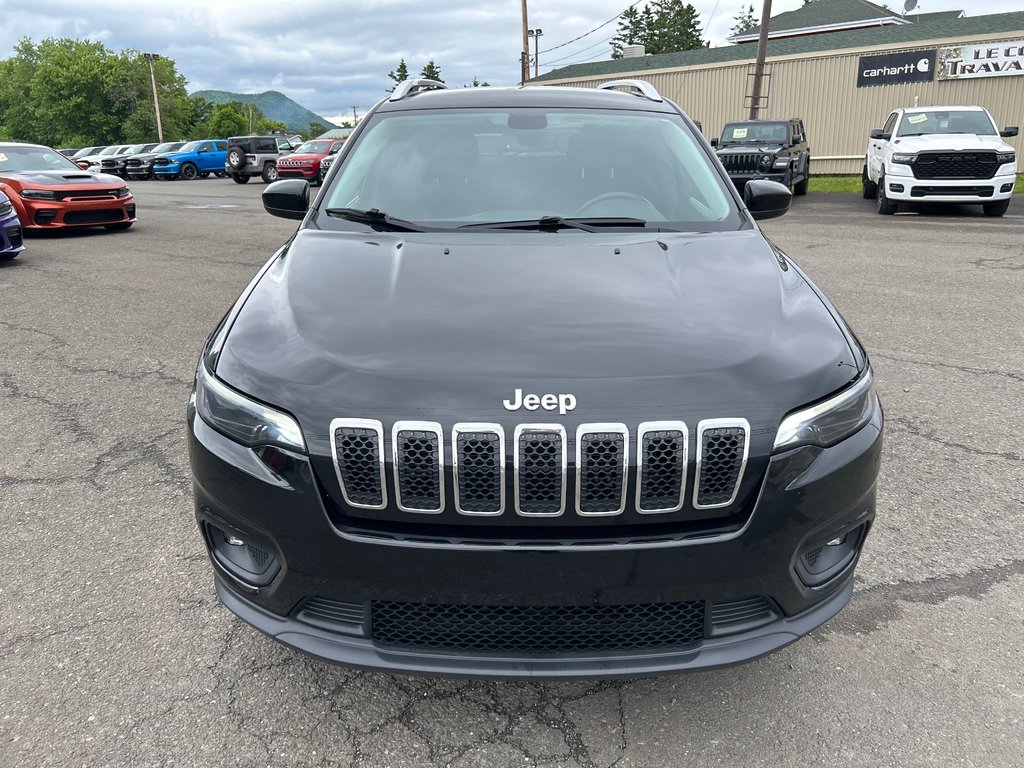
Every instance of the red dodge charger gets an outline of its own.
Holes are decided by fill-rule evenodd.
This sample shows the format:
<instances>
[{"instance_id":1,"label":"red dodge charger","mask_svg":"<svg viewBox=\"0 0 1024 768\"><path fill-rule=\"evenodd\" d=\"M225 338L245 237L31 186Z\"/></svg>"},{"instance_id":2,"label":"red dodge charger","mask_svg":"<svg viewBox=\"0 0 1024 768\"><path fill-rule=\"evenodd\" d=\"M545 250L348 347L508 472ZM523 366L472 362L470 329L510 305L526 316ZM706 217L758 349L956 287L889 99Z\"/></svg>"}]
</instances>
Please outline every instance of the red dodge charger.
<instances>
[{"instance_id":1,"label":"red dodge charger","mask_svg":"<svg viewBox=\"0 0 1024 768\"><path fill-rule=\"evenodd\" d=\"M127 184L119 177L85 171L57 151L44 146L19 143L0 143L0 188L10 199L24 229L35 230L101 226L116 230L129 229L136 220L136 206Z\"/></svg>"}]
</instances>

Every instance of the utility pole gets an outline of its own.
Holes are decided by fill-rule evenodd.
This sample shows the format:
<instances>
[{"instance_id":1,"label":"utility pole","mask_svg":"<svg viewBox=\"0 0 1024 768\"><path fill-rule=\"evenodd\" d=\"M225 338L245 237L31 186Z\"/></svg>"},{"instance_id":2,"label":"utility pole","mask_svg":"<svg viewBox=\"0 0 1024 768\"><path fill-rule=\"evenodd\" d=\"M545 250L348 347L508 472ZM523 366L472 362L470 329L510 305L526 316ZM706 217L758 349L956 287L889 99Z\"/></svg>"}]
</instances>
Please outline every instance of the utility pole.
<instances>
[{"instance_id":1,"label":"utility pole","mask_svg":"<svg viewBox=\"0 0 1024 768\"><path fill-rule=\"evenodd\" d=\"M772 0L763 0L758 46L755 63L754 79L750 106L749 119L753 120L758 118L763 84L767 43L768 39Z\"/></svg>"},{"instance_id":2,"label":"utility pole","mask_svg":"<svg viewBox=\"0 0 1024 768\"><path fill-rule=\"evenodd\" d=\"M528 37L534 39L534 76L535 78L539 76L539 39L543 34L543 30L539 28L528 30Z\"/></svg>"},{"instance_id":3,"label":"utility pole","mask_svg":"<svg viewBox=\"0 0 1024 768\"><path fill-rule=\"evenodd\" d=\"M353 126L354 126L358 123L359 117L358 119L357 108L354 104L351 108L352 109L353 119Z\"/></svg>"},{"instance_id":4,"label":"utility pole","mask_svg":"<svg viewBox=\"0 0 1024 768\"><path fill-rule=\"evenodd\" d=\"M523 85L529 77L529 46L527 0L521 0L522 14L522 42L521 65L521 78L520 85Z\"/></svg>"},{"instance_id":5,"label":"utility pole","mask_svg":"<svg viewBox=\"0 0 1024 768\"><path fill-rule=\"evenodd\" d=\"M159 104L153 61L161 59L160 55L153 53L142 53L143 57L148 63L151 76L151 81L154 103L158 137L159 142L163 144L164 138L162 128L162 122Z\"/></svg>"}]
</instances>

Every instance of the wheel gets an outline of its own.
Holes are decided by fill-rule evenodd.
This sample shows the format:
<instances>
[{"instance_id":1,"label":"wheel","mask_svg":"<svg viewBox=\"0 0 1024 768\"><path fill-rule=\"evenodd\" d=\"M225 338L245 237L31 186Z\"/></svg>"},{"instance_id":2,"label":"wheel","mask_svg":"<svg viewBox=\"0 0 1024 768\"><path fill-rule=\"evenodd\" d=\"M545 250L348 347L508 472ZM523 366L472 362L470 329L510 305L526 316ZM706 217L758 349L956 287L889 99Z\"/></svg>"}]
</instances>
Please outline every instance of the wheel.
<instances>
[{"instance_id":1,"label":"wheel","mask_svg":"<svg viewBox=\"0 0 1024 768\"><path fill-rule=\"evenodd\" d=\"M876 197L878 213L882 215L894 215L897 211L897 204L889 200L885 194L885 178L883 174L879 179L877 186L877 193Z\"/></svg>"},{"instance_id":2,"label":"wheel","mask_svg":"<svg viewBox=\"0 0 1024 768\"><path fill-rule=\"evenodd\" d=\"M584 216L587 209L600 203L612 200L632 200L642 202L649 206L653 207L649 200L641 195L629 192L620 192L614 191L601 194L589 200L580 206L576 212L576 216Z\"/></svg>"},{"instance_id":3,"label":"wheel","mask_svg":"<svg viewBox=\"0 0 1024 768\"><path fill-rule=\"evenodd\" d=\"M1007 211L1009 206L1010 198L999 202L987 203L983 205L983 211L985 216L996 217L1002 217Z\"/></svg>"},{"instance_id":4,"label":"wheel","mask_svg":"<svg viewBox=\"0 0 1024 768\"><path fill-rule=\"evenodd\" d=\"M249 182L250 176L236 173L231 175L231 177L236 183L241 184L245 184Z\"/></svg>"},{"instance_id":5,"label":"wheel","mask_svg":"<svg viewBox=\"0 0 1024 768\"><path fill-rule=\"evenodd\" d=\"M186 180L193 180L197 177L198 173L196 166L190 163L186 163L181 166L179 176Z\"/></svg>"},{"instance_id":6,"label":"wheel","mask_svg":"<svg viewBox=\"0 0 1024 768\"><path fill-rule=\"evenodd\" d=\"M134 222L128 221L130 222L123 222L112 224L105 225L105 229L112 231L125 231L129 229L133 226Z\"/></svg>"},{"instance_id":7,"label":"wheel","mask_svg":"<svg viewBox=\"0 0 1024 768\"><path fill-rule=\"evenodd\" d=\"M803 196L808 193L810 169L810 161L809 157L805 165L805 166L803 179L795 185L793 191L795 196Z\"/></svg>"},{"instance_id":8,"label":"wheel","mask_svg":"<svg viewBox=\"0 0 1024 768\"><path fill-rule=\"evenodd\" d=\"M206 171L200 171L198 174L199 178L204 179L208 178L210 176L210 172Z\"/></svg>"},{"instance_id":9,"label":"wheel","mask_svg":"<svg viewBox=\"0 0 1024 768\"><path fill-rule=\"evenodd\" d=\"M239 170L245 167L247 160L246 154L243 148L238 146L234 146L229 149L227 157L227 163L232 169Z\"/></svg>"},{"instance_id":10,"label":"wheel","mask_svg":"<svg viewBox=\"0 0 1024 768\"><path fill-rule=\"evenodd\" d=\"M19 254L15 253L9 253L7 254L0 254L0 262L4 262L12 260Z\"/></svg>"},{"instance_id":11,"label":"wheel","mask_svg":"<svg viewBox=\"0 0 1024 768\"><path fill-rule=\"evenodd\" d=\"M877 185L871 181L868 175L867 164L865 163L862 170L862 193L863 199L875 199L877 196Z\"/></svg>"},{"instance_id":12,"label":"wheel","mask_svg":"<svg viewBox=\"0 0 1024 768\"><path fill-rule=\"evenodd\" d=\"M278 171L275 164L269 162L264 165L261 177L265 183L271 183L279 179Z\"/></svg>"},{"instance_id":13,"label":"wheel","mask_svg":"<svg viewBox=\"0 0 1024 768\"><path fill-rule=\"evenodd\" d=\"M218 178L226 178L228 174L226 172L222 171L217 171L213 172L215 177Z\"/></svg>"}]
</instances>

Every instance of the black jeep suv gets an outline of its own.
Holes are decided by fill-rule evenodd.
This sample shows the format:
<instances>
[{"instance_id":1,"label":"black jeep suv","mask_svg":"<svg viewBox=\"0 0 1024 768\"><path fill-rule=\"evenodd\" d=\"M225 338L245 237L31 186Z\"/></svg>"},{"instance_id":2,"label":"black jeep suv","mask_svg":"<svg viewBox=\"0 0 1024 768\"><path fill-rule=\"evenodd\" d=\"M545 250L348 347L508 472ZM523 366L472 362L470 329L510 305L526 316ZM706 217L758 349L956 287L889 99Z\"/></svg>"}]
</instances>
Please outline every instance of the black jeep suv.
<instances>
[{"instance_id":1,"label":"black jeep suv","mask_svg":"<svg viewBox=\"0 0 1024 768\"><path fill-rule=\"evenodd\" d=\"M717 149L717 154L731 180L740 188L747 182L754 179L768 179L777 181L792 189L796 195L806 195L808 188L810 169L810 152L802 119L792 119L787 121L767 120L755 120L729 123L724 126L721 138L711 142Z\"/></svg>"},{"instance_id":2,"label":"black jeep suv","mask_svg":"<svg viewBox=\"0 0 1024 768\"><path fill-rule=\"evenodd\" d=\"M229 609L282 643L338 663L395 671L495 677L603 677L721 666L754 658L792 642L834 616L851 598L855 565L873 521L884 422L867 354L836 310L794 262L765 239L754 220L784 214L792 195L775 181L750 181L742 199L687 116L643 81L621 81L599 88L448 89L430 81L404 82L359 124L313 203L305 180L281 180L263 191L264 205L272 214L302 220L297 232L269 259L212 334L201 355L187 414L196 517L213 565L217 593Z\"/></svg>"},{"instance_id":3,"label":"black jeep suv","mask_svg":"<svg viewBox=\"0 0 1024 768\"><path fill-rule=\"evenodd\" d=\"M279 179L276 164L277 159L292 152L294 148L286 137L275 135L252 135L228 138L228 150L223 170L237 183L247 183L252 176L260 176L264 182L270 183Z\"/></svg>"}]
</instances>

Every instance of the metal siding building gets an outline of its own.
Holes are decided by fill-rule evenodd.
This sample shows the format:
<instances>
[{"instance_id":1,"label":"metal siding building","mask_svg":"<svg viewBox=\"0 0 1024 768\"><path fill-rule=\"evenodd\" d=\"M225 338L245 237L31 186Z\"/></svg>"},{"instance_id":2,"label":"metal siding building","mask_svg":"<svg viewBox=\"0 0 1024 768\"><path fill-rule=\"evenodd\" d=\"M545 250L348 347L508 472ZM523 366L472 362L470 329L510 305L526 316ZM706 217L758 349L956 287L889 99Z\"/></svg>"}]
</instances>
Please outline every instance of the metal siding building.
<instances>
[{"instance_id":1,"label":"metal siding building","mask_svg":"<svg viewBox=\"0 0 1024 768\"><path fill-rule=\"evenodd\" d=\"M999 127L1024 124L1024 74L864 87L857 87L860 56L911 51L930 51L949 46L1024 40L1024 12L918 25L923 33L939 26L946 30L962 28L965 32L979 26L994 26L977 22L992 20L1000 31L866 44L873 39L908 37L916 25L817 36L770 44L767 59L772 71L767 109L762 116L772 118L804 118L816 174L860 173L870 128L880 128L892 108L915 105L981 105L991 112ZM629 78L646 79L700 123L709 139L718 135L724 123L748 116L743 104L756 46L745 45L565 67L531 81L536 84L592 87L612 79ZM837 49L775 54L776 50L826 44L830 41L861 43ZM725 57L732 60L673 65L673 59ZM1020 154L1024 144L1020 136L1008 140ZM670 66L658 67L661 59Z\"/></svg>"}]
</instances>

